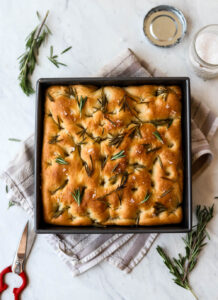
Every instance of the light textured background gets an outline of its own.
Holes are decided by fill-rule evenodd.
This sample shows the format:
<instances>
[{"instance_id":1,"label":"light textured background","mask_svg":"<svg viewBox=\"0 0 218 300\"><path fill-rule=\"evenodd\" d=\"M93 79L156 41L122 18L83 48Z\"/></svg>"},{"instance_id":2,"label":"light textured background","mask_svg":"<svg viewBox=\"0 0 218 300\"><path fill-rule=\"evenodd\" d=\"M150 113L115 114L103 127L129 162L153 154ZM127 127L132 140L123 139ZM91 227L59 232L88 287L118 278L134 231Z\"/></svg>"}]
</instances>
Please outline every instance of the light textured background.
<instances>
[{"instance_id":1,"label":"light textured background","mask_svg":"<svg viewBox=\"0 0 218 300\"><path fill-rule=\"evenodd\" d=\"M37 9L42 15L50 8L48 24L54 34L49 37L47 44L40 49L39 65L34 73L33 84L40 77L83 76L89 76L96 73L102 66L128 47L132 48L138 55L150 64L152 70L159 69L165 76L191 76L191 82L192 94L205 103L218 114L218 80L204 81L193 74L188 61L188 48L193 34L201 27L208 24L218 22L218 0L201 0L189 1L169 0L164 3L173 5L181 9L187 18L188 26L188 32L182 43L171 49L160 49L153 46L145 39L142 29L142 24L145 13L151 8L164 2L156 0L91 0L70 1L56 0L0 0L0 7L0 142L0 170L4 169L9 161L19 150L21 144L7 141L9 137L25 139L34 131L34 110L35 100L34 96L26 97L18 86L18 64L16 58L24 51L24 39L38 22L35 13ZM163 234L157 240L148 254L132 274L127 275L107 263L103 263L80 277L73 278L68 269L52 251L43 236L39 236L27 264L27 271L29 278L28 288L24 291L22 299L34 300L79 299L112 300L155 299L171 300L192 299L191 295L185 290L175 285L155 249L158 243L169 250L170 254L174 255L183 249L181 235ZM217 251L218 243L218 217L216 216L208 227L211 238L207 248L203 251L198 265L191 275L191 283L199 298L205 300L211 300L218 299L218 255ZM5 195L5 186L0 183L0 269L10 264L22 229L26 219L25 213L17 208L7 209L7 203ZM202 176L193 183L193 194L194 204L212 204L214 195L218 195L218 163L217 158L218 142L217 133L211 145L215 155L213 163ZM68 67L57 69L47 60L50 44L54 45L54 52L60 52L71 44L73 49L62 57L62 61L68 64ZM20 280L14 275L7 275L7 282L20 284ZM7 291L1 299L11 299ZM216 212L218 204L214 205Z\"/></svg>"}]
</instances>

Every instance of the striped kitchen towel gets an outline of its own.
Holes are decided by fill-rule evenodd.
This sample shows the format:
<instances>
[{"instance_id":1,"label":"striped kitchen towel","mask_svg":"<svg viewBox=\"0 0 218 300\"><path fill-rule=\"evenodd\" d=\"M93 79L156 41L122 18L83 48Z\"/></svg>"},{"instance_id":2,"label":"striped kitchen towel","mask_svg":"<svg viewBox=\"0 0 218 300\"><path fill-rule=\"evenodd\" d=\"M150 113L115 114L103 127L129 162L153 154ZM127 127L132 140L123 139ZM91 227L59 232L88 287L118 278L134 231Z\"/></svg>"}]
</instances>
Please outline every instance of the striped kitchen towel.
<instances>
[{"instance_id":1,"label":"striped kitchen towel","mask_svg":"<svg viewBox=\"0 0 218 300\"><path fill-rule=\"evenodd\" d=\"M61 234L57 235L45 235L45 237L59 257L68 265L74 276L81 274L99 263L105 259L122 270L129 272L139 263L146 254L157 236L157 234L96 234L92 235L84 234L71 235L67 234ZM2 176L9 188L9 200L13 201L27 211L33 220L33 203L34 199L33 194L34 179L33 174L34 136L32 136L24 142L22 151L10 164L5 172L3 172ZM192 99L192 154L193 176L197 176L209 165L213 157L212 153L210 149L209 142L213 137L218 126L218 119L204 104ZM106 76L110 77L117 76L152 76L129 48L125 53L117 58L102 69L98 76Z\"/></svg>"}]
</instances>

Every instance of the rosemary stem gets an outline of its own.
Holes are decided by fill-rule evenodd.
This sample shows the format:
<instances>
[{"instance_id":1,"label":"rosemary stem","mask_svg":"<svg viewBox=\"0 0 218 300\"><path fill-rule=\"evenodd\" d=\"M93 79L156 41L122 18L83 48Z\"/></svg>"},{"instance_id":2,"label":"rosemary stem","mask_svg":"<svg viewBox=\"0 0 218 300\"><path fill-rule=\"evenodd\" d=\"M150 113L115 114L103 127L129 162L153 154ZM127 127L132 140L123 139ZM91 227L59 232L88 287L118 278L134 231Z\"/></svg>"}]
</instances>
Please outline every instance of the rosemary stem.
<instances>
[{"instance_id":1,"label":"rosemary stem","mask_svg":"<svg viewBox=\"0 0 218 300\"><path fill-rule=\"evenodd\" d=\"M188 289L192 294L196 300L198 300L198 298L194 291L193 290L189 285L188 288Z\"/></svg>"},{"instance_id":2,"label":"rosemary stem","mask_svg":"<svg viewBox=\"0 0 218 300\"><path fill-rule=\"evenodd\" d=\"M38 38L45 23L49 13L49 10L48 10L40 26L38 30L38 32L36 36L36 40Z\"/></svg>"},{"instance_id":3,"label":"rosemary stem","mask_svg":"<svg viewBox=\"0 0 218 300\"><path fill-rule=\"evenodd\" d=\"M34 46L40 34L44 24L45 24L47 18L49 13L49 10L48 10L41 24L35 37L32 42L29 53L26 59L25 63L22 68L21 71L22 73L23 69L24 71L26 67L28 62L29 62L29 59L32 54L32 52L34 48Z\"/></svg>"}]
</instances>

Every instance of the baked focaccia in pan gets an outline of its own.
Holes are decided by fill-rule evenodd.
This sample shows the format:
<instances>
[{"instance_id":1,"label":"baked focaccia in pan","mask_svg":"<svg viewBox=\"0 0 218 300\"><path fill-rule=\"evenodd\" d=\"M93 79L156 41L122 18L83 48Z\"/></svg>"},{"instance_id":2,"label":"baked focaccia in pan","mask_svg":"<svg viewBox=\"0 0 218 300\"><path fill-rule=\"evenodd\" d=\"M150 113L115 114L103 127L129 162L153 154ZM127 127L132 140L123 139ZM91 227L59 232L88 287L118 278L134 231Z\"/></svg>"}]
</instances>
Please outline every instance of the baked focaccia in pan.
<instances>
[{"instance_id":1,"label":"baked focaccia in pan","mask_svg":"<svg viewBox=\"0 0 218 300\"><path fill-rule=\"evenodd\" d=\"M41 178L43 209L45 222L52 224L75 226L140 225L155 225L177 223L181 222L182 218L183 173L181 127L181 89L177 86L163 86L151 85L120 87L110 86L101 87L82 85L72 85L68 86L50 86L45 93L45 107Z\"/></svg>"}]
</instances>

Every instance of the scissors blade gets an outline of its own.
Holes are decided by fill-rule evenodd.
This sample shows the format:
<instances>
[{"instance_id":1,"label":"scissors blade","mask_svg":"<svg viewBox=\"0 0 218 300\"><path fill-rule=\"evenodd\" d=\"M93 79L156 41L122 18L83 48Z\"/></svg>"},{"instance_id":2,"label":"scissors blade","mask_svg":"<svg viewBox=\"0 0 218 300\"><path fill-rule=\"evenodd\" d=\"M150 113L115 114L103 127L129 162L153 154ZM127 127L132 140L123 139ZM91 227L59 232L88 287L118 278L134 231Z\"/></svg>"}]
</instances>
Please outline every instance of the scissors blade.
<instances>
[{"instance_id":1,"label":"scissors blade","mask_svg":"<svg viewBox=\"0 0 218 300\"><path fill-rule=\"evenodd\" d=\"M28 220L24 228L19 244L17 250L15 254L14 260L12 264L12 271L15 273L20 273L23 268L23 266L26 256L27 243L28 235Z\"/></svg>"},{"instance_id":2,"label":"scissors blade","mask_svg":"<svg viewBox=\"0 0 218 300\"><path fill-rule=\"evenodd\" d=\"M27 245L28 231L28 220L24 228L20 241L18 248L16 253L18 258L25 258Z\"/></svg>"}]
</instances>

